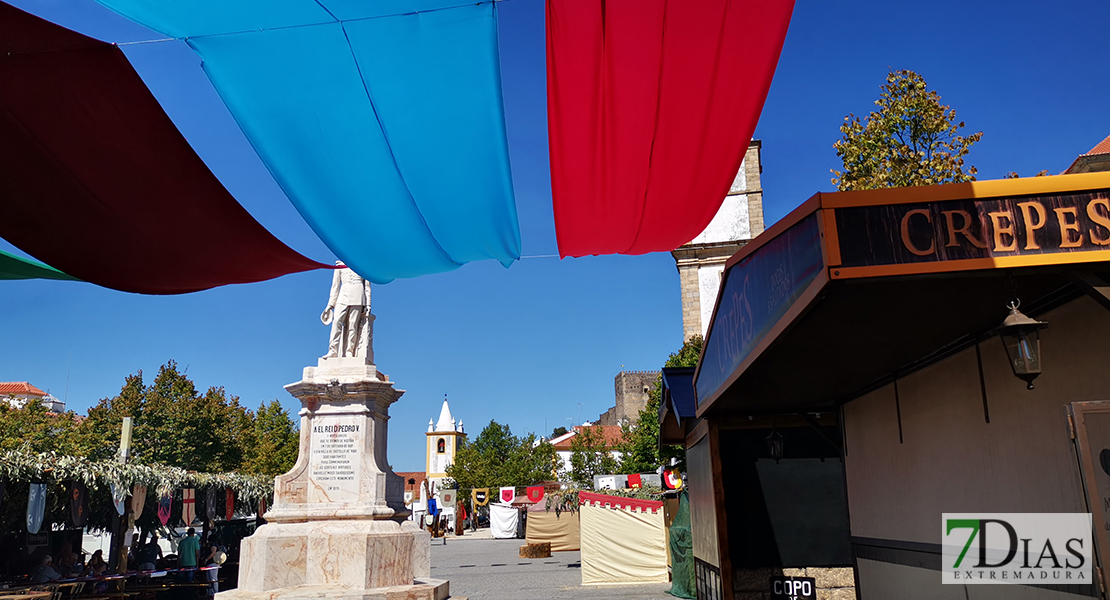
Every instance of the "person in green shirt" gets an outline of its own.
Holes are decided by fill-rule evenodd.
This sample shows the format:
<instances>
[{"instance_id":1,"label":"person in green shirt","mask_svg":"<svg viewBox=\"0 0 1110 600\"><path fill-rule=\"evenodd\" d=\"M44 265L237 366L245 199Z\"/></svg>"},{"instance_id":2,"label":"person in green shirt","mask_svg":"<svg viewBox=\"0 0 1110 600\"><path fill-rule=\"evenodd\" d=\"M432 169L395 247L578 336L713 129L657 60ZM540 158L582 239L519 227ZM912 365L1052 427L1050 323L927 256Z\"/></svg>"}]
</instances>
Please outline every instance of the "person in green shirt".
<instances>
[{"instance_id":1,"label":"person in green shirt","mask_svg":"<svg viewBox=\"0 0 1110 600\"><path fill-rule=\"evenodd\" d=\"M198 566L199 550L200 552L199 540L195 533L195 529L190 527L187 531L186 535L178 545L178 567L184 569L194 569ZM193 578L193 571L188 571L186 575L186 579L191 582Z\"/></svg>"}]
</instances>

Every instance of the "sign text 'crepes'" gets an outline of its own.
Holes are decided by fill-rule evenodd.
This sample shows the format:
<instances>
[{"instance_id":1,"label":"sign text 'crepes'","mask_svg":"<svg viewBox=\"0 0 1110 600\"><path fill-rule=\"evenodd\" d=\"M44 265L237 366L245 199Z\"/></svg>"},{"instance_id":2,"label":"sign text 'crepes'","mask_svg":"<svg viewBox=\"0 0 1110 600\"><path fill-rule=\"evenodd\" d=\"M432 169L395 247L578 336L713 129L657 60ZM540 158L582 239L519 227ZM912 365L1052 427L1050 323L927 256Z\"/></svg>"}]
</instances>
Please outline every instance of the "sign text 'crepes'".
<instances>
[{"instance_id":1,"label":"sign text 'crepes'","mask_svg":"<svg viewBox=\"0 0 1110 600\"><path fill-rule=\"evenodd\" d=\"M840 208L835 211L842 266L849 267L963 260L1110 250L1110 196L1105 190L1077 194L948 201L929 203Z\"/></svg>"}]
</instances>

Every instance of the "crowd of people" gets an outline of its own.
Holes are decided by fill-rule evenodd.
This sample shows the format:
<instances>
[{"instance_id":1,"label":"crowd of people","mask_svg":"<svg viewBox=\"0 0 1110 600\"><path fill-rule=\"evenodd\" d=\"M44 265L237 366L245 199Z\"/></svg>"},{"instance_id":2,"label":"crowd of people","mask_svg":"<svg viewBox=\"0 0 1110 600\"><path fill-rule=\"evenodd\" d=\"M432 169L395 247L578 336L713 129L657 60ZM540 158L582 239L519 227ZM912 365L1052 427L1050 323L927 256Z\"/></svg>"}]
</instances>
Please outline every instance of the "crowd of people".
<instances>
[{"instance_id":1,"label":"crowd of people","mask_svg":"<svg viewBox=\"0 0 1110 600\"><path fill-rule=\"evenodd\" d=\"M203 571L210 585L207 595L211 596L218 592L218 568L226 559L226 549L217 533L211 531L199 537L191 526L177 546L176 558L172 560L165 556L156 532L147 543L141 544L138 533L133 536L128 555L128 565L132 566L132 571L152 571L171 568L183 569L181 576L191 583L198 567L208 567ZM112 573L101 549L96 550L82 563L78 553L69 553L59 558L58 564L49 553L31 570L30 580L35 583L44 583L61 580L103 576Z\"/></svg>"},{"instance_id":2,"label":"crowd of people","mask_svg":"<svg viewBox=\"0 0 1110 600\"><path fill-rule=\"evenodd\" d=\"M104 560L102 551L97 549L83 565L77 553L70 553L62 558L56 567L52 556L46 555L36 567L31 570L30 577L31 581L41 583L63 579L86 577L97 577L107 572L108 566Z\"/></svg>"}]
</instances>

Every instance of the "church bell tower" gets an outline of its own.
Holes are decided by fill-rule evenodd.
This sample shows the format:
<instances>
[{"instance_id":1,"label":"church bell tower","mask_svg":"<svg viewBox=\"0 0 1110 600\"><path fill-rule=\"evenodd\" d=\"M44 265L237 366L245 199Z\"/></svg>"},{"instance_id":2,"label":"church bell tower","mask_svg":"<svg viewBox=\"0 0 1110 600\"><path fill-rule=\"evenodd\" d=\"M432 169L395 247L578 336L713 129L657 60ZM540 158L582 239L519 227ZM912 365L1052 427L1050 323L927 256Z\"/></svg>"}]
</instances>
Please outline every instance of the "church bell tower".
<instances>
[{"instance_id":1,"label":"church bell tower","mask_svg":"<svg viewBox=\"0 0 1110 600\"><path fill-rule=\"evenodd\" d=\"M456 423L451 414L448 402L445 397L438 420L433 423L430 419L427 432L426 477L430 484L436 488L440 488L440 482L447 477L446 470L453 462L462 439L466 437L461 420Z\"/></svg>"}]
</instances>

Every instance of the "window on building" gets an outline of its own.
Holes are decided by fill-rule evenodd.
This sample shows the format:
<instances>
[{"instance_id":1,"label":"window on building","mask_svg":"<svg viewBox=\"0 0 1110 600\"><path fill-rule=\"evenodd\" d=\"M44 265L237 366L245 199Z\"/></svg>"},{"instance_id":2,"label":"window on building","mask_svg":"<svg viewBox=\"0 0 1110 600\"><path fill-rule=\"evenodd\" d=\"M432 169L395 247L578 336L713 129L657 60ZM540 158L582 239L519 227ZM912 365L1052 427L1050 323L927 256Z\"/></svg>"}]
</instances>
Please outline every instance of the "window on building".
<instances>
[{"instance_id":1,"label":"window on building","mask_svg":"<svg viewBox=\"0 0 1110 600\"><path fill-rule=\"evenodd\" d=\"M445 439L441 437L438 441L437 446L437 452L443 454L441 453L445 453Z\"/></svg>"}]
</instances>

